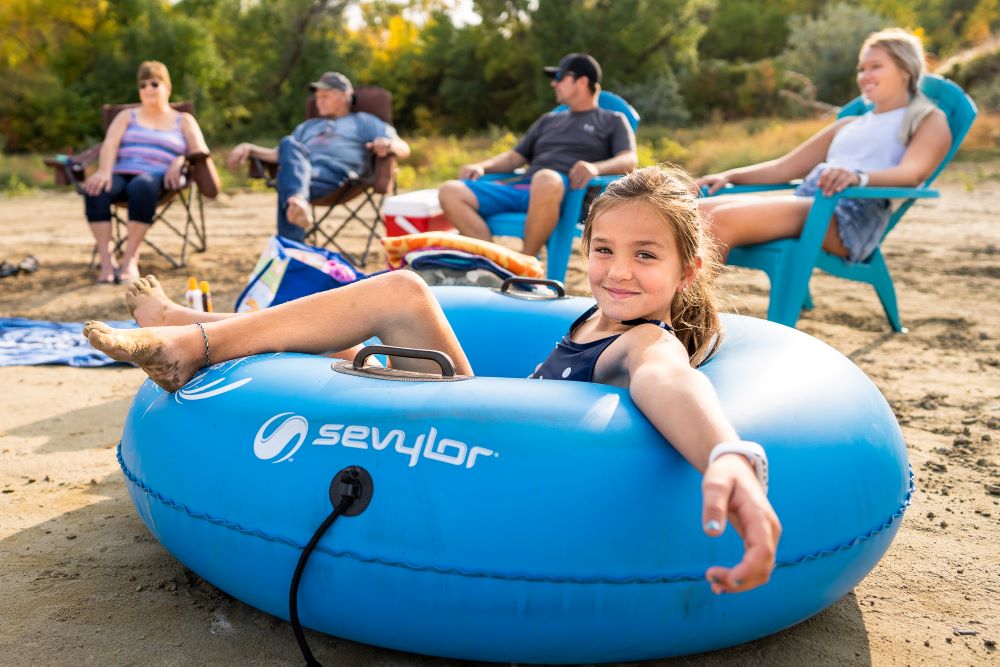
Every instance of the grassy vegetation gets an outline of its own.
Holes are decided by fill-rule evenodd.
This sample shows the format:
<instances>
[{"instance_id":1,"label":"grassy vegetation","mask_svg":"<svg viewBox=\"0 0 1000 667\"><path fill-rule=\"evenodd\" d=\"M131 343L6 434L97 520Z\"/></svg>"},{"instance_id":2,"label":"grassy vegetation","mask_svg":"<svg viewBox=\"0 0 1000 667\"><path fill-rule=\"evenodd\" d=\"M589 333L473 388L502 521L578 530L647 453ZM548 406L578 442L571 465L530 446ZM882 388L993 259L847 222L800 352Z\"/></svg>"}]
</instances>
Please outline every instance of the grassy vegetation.
<instances>
[{"instance_id":1,"label":"grassy vegetation","mask_svg":"<svg viewBox=\"0 0 1000 667\"><path fill-rule=\"evenodd\" d=\"M774 158L795 147L826 124L826 120L789 120L762 118L738 122L713 123L693 128L676 129L643 125L639 133L639 156L642 166L664 161L676 163L694 174L704 174ZM492 129L481 135L459 138L451 136L408 137L414 154L399 167L398 183L401 190L434 187L456 175L461 165L513 147L518 137L504 129ZM51 171L44 166L42 154L8 155L0 154L0 191L9 196L29 194L36 189L55 187ZM980 161L1000 159L1000 114L984 114L977 120L958 155L961 161ZM232 173L222 165L220 158L219 171L224 189L264 189L263 182L247 179L244 173ZM215 146L216 156L226 156L230 146ZM256 141L264 145L276 144L276 139Z\"/></svg>"}]
</instances>

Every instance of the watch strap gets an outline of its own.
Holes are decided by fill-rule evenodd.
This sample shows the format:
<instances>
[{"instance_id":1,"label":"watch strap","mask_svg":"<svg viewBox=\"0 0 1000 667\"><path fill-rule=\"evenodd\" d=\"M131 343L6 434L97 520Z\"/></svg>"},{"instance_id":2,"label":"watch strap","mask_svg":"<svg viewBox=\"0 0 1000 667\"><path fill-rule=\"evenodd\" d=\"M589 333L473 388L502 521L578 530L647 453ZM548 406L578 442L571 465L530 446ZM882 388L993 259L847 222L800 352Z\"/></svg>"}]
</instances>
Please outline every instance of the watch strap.
<instances>
[{"instance_id":1,"label":"watch strap","mask_svg":"<svg viewBox=\"0 0 1000 667\"><path fill-rule=\"evenodd\" d=\"M764 448L756 442L740 440L718 443L709 454L708 462L710 466L716 459L724 454L739 454L747 458L753 467L759 482L766 493L768 492L769 478L768 460Z\"/></svg>"}]
</instances>

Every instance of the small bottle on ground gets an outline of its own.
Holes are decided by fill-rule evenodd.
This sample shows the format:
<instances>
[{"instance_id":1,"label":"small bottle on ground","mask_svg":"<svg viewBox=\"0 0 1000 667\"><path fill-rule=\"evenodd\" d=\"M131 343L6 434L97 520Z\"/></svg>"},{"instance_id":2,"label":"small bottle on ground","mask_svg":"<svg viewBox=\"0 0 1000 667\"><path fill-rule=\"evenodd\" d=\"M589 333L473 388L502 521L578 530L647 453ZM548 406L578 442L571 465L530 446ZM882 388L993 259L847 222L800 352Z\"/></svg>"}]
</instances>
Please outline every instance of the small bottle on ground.
<instances>
[{"instance_id":1,"label":"small bottle on ground","mask_svg":"<svg viewBox=\"0 0 1000 667\"><path fill-rule=\"evenodd\" d=\"M185 302L187 307L200 312L204 312L204 307L202 297L202 292L199 288L198 281L194 276L188 278L188 288L185 294Z\"/></svg>"},{"instance_id":2,"label":"small bottle on ground","mask_svg":"<svg viewBox=\"0 0 1000 667\"><path fill-rule=\"evenodd\" d=\"M202 280L199 285L200 289L203 309L204 312L213 312L212 298L208 281Z\"/></svg>"}]
</instances>

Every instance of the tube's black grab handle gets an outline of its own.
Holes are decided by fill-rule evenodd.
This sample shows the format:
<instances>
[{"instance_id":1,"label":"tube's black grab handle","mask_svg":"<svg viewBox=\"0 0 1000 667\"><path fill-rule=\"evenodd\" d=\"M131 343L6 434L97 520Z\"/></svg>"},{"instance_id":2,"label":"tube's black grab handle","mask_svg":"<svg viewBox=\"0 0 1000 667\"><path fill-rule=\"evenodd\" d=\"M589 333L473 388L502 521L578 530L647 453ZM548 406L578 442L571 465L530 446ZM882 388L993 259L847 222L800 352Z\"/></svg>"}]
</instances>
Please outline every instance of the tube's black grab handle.
<instances>
[{"instance_id":1,"label":"tube's black grab handle","mask_svg":"<svg viewBox=\"0 0 1000 667\"><path fill-rule=\"evenodd\" d=\"M440 366L442 377L455 377L455 364L450 356L442 352L435 350L379 345L371 345L363 348L356 354L353 364L353 368L359 371L363 369L365 360L372 355L382 354L388 356L424 359L436 362Z\"/></svg>"},{"instance_id":2,"label":"tube's black grab handle","mask_svg":"<svg viewBox=\"0 0 1000 667\"><path fill-rule=\"evenodd\" d=\"M509 293L509 289L512 285L519 284L541 285L552 288L557 294L556 298L562 298L566 296L565 287L561 281L540 278L520 277L514 277L505 279L500 288L500 292L504 294Z\"/></svg>"}]
</instances>

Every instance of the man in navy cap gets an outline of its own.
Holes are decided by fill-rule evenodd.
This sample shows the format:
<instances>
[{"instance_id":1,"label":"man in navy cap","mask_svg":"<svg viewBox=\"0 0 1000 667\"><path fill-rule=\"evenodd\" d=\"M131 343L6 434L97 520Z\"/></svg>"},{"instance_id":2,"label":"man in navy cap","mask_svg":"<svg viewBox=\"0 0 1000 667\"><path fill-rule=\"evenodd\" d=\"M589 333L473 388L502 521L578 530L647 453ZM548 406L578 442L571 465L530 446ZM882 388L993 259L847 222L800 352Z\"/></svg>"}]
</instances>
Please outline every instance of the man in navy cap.
<instances>
[{"instance_id":1,"label":"man in navy cap","mask_svg":"<svg viewBox=\"0 0 1000 667\"><path fill-rule=\"evenodd\" d=\"M602 71L596 60L587 54L573 53L564 57L557 66L543 68L550 79L557 103L568 106L569 112L549 112L538 118L513 149L479 162L462 166L458 180L447 181L439 190L440 203L447 218L463 234L485 240L491 240L491 233L484 219L498 213L509 212L527 213L522 252L536 256L558 222L560 205L567 187L584 188L593 176L629 172L637 166L635 135L623 113L602 109L597 105ZM484 173L509 172L524 165L528 166L525 181L514 184L478 181Z\"/></svg>"},{"instance_id":2,"label":"man in navy cap","mask_svg":"<svg viewBox=\"0 0 1000 667\"><path fill-rule=\"evenodd\" d=\"M411 153L408 144L399 138L394 128L368 112L352 112L353 86L346 76L338 72L326 72L308 87L314 94L319 117L304 121L289 135L283 138L277 148L265 148L249 143L240 143L229 154L229 166L233 170L252 156L279 164L276 183L278 194L277 226L279 235L302 242L313 221L309 201L320 198L336 190L349 178L356 178L369 168L371 151L381 157L392 153L404 159Z\"/></svg>"}]
</instances>

